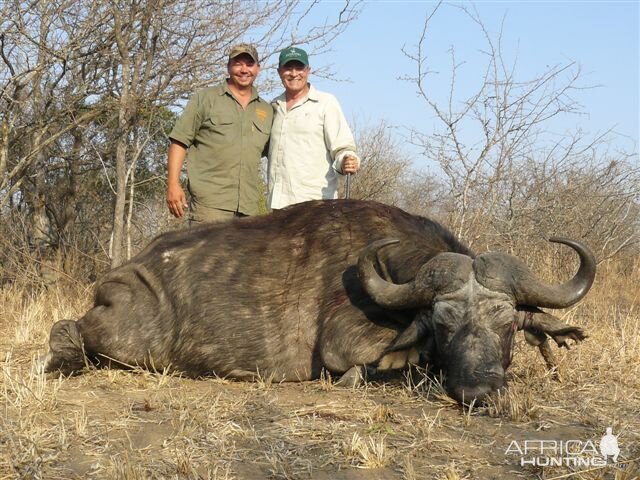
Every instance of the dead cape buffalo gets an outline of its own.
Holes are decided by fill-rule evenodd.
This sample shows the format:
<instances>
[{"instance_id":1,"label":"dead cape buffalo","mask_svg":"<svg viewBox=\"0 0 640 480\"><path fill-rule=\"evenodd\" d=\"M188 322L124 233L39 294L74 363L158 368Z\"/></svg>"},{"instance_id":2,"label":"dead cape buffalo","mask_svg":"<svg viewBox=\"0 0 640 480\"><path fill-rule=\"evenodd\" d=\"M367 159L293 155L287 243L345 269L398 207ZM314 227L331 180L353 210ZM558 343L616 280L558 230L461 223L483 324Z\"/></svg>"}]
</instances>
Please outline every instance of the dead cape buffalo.
<instances>
[{"instance_id":1,"label":"dead cape buffalo","mask_svg":"<svg viewBox=\"0 0 640 480\"><path fill-rule=\"evenodd\" d=\"M338 200L305 202L268 215L163 234L129 262L105 274L96 286L94 307L77 321L61 320L52 326L48 353L44 359L45 371L60 371L66 374L80 370L89 363L110 366L139 366L158 370L169 368L193 377L213 375L247 380L259 373L280 380L298 381L318 378L324 368L351 381L364 366L381 370L401 368L420 359L445 372L447 393L459 401L481 398L504 385L515 331L523 328L529 341L548 353L547 334L564 346L567 339L583 340L582 330L565 324L537 307L565 308L579 301L588 291L595 277L595 258L581 242L565 239L551 240L570 246L580 257L579 271L568 282L554 287L543 283L517 258L500 252L475 256L446 229L427 218L411 215L397 208L369 201Z\"/></svg>"}]
</instances>

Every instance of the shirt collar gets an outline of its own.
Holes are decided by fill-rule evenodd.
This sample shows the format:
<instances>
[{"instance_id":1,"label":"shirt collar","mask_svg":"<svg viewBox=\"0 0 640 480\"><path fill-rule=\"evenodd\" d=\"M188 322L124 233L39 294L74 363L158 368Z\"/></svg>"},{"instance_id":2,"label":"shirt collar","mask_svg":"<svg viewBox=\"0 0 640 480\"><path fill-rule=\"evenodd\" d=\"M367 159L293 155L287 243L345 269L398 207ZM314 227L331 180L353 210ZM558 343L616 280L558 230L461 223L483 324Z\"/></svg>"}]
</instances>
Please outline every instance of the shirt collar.
<instances>
[{"instance_id":1,"label":"shirt collar","mask_svg":"<svg viewBox=\"0 0 640 480\"><path fill-rule=\"evenodd\" d=\"M309 82L309 90L307 93L296 105L300 105L304 104L307 100L317 102L319 101L318 92L313 85ZM271 102L273 106L274 105L286 103L286 92L284 92Z\"/></svg>"},{"instance_id":2,"label":"shirt collar","mask_svg":"<svg viewBox=\"0 0 640 480\"><path fill-rule=\"evenodd\" d=\"M228 94L233 97L233 95L228 85L228 79L221 83L223 87L219 94L219 95L223 95ZM251 97L250 102L255 100L258 99L258 94L257 90L255 86L252 86L252 93Z\"/></svg>"},{"instance_id":3,"label":"shirt collar","mask_svg":"<svg viewBox=\"0 0 640 480\"><path fill-rule=\"evenodd\" d=\"M317 91L314 86L310 83L309 84L309 91L307 95L307 97L308 99L316 102L319 101Z\"/></svg>"}]
</instances>

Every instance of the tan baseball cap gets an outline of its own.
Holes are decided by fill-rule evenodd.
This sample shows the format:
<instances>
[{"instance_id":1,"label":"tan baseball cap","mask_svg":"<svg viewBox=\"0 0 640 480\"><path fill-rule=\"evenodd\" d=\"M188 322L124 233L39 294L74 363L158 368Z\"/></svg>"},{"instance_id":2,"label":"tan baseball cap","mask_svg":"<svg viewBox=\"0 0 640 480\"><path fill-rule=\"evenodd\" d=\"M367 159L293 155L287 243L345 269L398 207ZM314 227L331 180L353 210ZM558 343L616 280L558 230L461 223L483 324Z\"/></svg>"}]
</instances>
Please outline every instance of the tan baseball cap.
<instances>
[{"instance_id":1,"label":"tan baseball cap","mask_svg":"<svg viewBox=\"0 0 640 480\"><path fill-rule=\"evenodd\" d=\"M252 57L255 62L259 64L259 60L256 48L252 44L242 43L236 45L232 47L229 53L229 60L230 60L242 54L247 54Z\"/></svg>"}]
</instances>

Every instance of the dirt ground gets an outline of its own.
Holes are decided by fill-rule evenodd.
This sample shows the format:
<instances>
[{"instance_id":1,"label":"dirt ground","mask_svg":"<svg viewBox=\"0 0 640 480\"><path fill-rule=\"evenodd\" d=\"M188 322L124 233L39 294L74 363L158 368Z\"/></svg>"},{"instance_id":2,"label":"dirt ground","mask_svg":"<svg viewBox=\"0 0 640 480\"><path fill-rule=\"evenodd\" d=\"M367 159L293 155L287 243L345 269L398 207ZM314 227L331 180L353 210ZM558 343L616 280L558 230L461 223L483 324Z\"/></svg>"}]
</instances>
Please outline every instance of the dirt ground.
<instances>
[{"instance_id":1,"label":"dirt ground","mask_svg":"<svg viewBox=\"0 0 640 480\"><path fill-rule=\"evenodd\" d=\"M95 371L62 380L46 379L46 385L31 384L32 398L11 402L11 392L6 393L4 428L0 434L1 451L0 478L35 478L49 479L114 478L130 479L155 478L230 478L253 479L265 478L360 479L419 479L564 478L576 471L574 478L638 478L637 463L627 461L639 457L638 392L627 392L623 385L615 387L618 403L610 408L630 418L601 419L587 403L580 402L580 386L553 382L537 365L534 369L538 379L512 379L513 407L470 409L458 407L443 396L437 384L417 385L407 376L353 389L335 388L328 379L295 384L245 383L214 379L194 380L147 372ZM505 453L513 440L593 440L596 446L610 421L619 435L624 460L617 465L594 469L521 465L517 452ZM551 402L523 390L530 381L555 399ZM592 403L612 401L610 397L589 399ZM626 424L624 431L615 425ZM16 386L5 385L5 391Z\"/></svg>"}]
</instances>

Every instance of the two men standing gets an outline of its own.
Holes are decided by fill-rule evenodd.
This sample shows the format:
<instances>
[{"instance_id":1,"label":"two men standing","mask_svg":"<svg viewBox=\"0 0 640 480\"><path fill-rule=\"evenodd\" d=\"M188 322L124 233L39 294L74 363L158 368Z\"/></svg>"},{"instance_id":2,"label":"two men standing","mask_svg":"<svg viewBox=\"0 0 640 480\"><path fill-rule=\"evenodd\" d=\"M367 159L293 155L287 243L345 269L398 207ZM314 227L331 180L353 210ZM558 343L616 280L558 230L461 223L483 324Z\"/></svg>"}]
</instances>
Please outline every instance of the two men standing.
<instances>
[{"instance_id":1,"label":"two men standing","mask_svg":"<svg viewBox=\"0 0 640 480\"><path fill-rule=\"evenodd\" d=\"M253 84L260 70L257 52L253 46L242 44L231 49L228 65L229 78L218 86L197 92L191 99L170 135L171 143L169 148L167 202L170 212L178 218L185 214L186 198L179 181L180 170L189 148L188 172L192 222L219 221L257 213L259 193L259 163L268 145L268 207L275 209L306 200L337 197L338 174L355 173L359 167L353 137L338 102L332 95L318 91L307 82L310 71L308 57L304 50L293 47L283 50L280 55L278 72L286 91L274 100L273 108L258 96Z\"/></svg>"}]
</instances>

